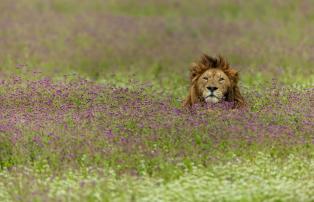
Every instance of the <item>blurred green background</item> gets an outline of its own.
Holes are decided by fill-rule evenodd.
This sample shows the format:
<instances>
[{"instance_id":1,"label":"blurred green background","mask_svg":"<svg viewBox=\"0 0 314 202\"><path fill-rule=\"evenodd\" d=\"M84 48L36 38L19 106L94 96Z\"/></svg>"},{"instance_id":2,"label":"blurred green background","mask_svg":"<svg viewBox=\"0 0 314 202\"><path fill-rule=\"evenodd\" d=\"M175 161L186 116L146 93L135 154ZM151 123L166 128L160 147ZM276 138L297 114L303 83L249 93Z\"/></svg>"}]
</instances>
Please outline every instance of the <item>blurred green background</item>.
<instances>
[{"instance_id":1,"label":"blurred green background","mask_svg":"<svg viewBox=\"0 0 314 202\"><path fill-rule=\"evenodd\" d=\"M221 54L226 57L231 65L241 71L241 86L265 85L274 79L289 85L308 86L313 86L314 80L314 25L314 3L309 0L278 0L270 1L256 0L252 1L236 0L196 0L192 1L188 0L92 0L2 0L0 4L0 66L2 74L11 73L25 75L34 70L39 71L46 75L55 76L72 73L76 73L97 80L110 80L118 84L127 85L126 78L132 77L142 81L150 81L157 84L163 89L182 88L181 93L187 89L188 68L191 63L199 58L202 53L213 55Z\"/></svg>"},{"instance_id":2,"label":"blurred green background","mask_svg":"<svg viewBox=\"0 0 314 202\"><path fill-rule=\"evenodd\" d=\"M313 121L314 57L314 1L309 0L93 0L0 0L0 93L1 98L0 137L0 201L84 201L151 201L159 196L160 201L200 201L204 200L223 201L313 201ZM181 111L179 107L187 92L189 67L192 62L198 60L203 53L211 55L223 55L233 67L240 71L240 88L248 103L248 111L228 110L223 117L219 110L208 113L204 110L195 115ZM77 75L97 82L90 82L72 75Z\"/></svg>"}]
</instances>

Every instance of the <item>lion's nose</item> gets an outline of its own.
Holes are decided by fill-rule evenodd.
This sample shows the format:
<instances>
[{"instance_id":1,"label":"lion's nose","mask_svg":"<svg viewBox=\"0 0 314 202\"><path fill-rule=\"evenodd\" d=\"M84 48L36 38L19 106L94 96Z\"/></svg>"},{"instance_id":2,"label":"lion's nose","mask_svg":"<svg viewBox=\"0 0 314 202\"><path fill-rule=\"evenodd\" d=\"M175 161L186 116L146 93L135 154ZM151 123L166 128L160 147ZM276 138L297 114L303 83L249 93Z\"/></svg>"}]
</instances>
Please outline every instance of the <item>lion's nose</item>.
<instances>
[{"instance_id":1,"label":"lion's nose","mask_svg":"<svg viewBox=\"0 0 314 202\"><path fill-rule=\"evenodd\" d=\"M218 89L217 87L209 86L208 85L207 89L212 92L213 92Z\"/></svg>"}]
</instances>

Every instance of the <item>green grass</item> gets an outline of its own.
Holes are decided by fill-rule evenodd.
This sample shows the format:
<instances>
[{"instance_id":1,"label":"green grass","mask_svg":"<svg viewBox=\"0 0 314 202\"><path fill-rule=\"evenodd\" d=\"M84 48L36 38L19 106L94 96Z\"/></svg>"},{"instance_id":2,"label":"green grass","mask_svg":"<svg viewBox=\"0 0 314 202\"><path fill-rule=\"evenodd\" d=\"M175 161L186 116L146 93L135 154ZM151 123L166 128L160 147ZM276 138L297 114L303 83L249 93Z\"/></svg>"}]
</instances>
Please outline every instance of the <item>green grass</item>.
<instances>
[{"instance_id":1,"label":"green grass","mask_svg":"<svg viewBox=\"0 0 314 202\"><path fill-rule=\"evenodd\" d=\"M311 106L313 94L306 95L314 86L314 62L313 58L314 34L314 7L310 1L283 0L268 2L257 0L252 1L164 0L110 0L106 1L70 0L45 1L39 0L3 0L0 4L0 81L6 81L0 85L0 104L3 108L0 125L0 201L314 201L314 164L313 135L303 122L314 119L301 108ZM115 94L110 91L100 94L94 104L111 106L113 112L119 113L127 99L150 99L154 102L163 101L173 108L180 108L188 88L188 66L204 52L212 55L223 54L232 66L240 71L240 87L249 104L250 116L255 117L264 125L288 126L294 132L296 140L304 141L304 145L281 145L275 141L284 141L286 136L280 140L248 143L232 139L235 132L223 133L232 125L240 127L240 133L255 135L241 118L226 119L222 121L219 112L201 116L209 122L206 126L192 126L188 128L182 120L188 116L169 120L162 113L154 116L156 123L165 123L172 120L170 129L165 126L157 132L148 126L141 128L137 125L140 120L112 119L109 115L99 113L95 122L84 121L76 124L73 114L89 109L90 95L76 81L77 77L83 77L97 85L123 88L135 93L142 92L136 98L126 95L124 99L112 98ZM36 120L29 125L23 123L21 119L39 113L36 107L50 99L55 99L51 109L59 110L63 105L69 104L75 106L62 117L62 124L56 124L59 119L36 129ZM54 92L41 87L34 95L25 81L37 81L47 76L51 77L54 83L66 84L58 88L70 93L66 98L56 97ZM139 140L130 135L135 144L124 146L119 141L120 135L110 143L102 140L103 128L112 130L119 135L132 131ZM296 98L302 100L291 115L285 107L289 105L294 94L304 93ZM21 142L14 144L13 139L20 134L7 130L6 126L21 129ZM48 144L50 129L60 136L53 145ZM13 85L9 76L20 76L23 82ZM79 88L66 91L72 80ZM159 157L150 157L151 151L160 151ZM62 157L73 153L78 156L66 160ZM33 140L41 136L43 148ZM151 113L144 105L140 112ZM211 131L216 131L214 138L207 134ZM144 140L155 134L156 140ZM95 148L109 153L94 152ZM238 112L227 112L231 117ZM143 89L143 83L152 85ZM13 94L25 97L9 97ZM269 106L274 111L266 112ZM46 115L54 114L53 110Z\"/></svg>"},{"instance_id":2,"label":"green grass","mask_svg":"<svg viewBox=\"0 0 314 202\"><path fill-rule=\"evenodd\" d=\"M101 169L83 168L73 171L69 170L55 175L51 175L51 171L48 164L36 164L31 170L23 167L8 171L3 170L0 174L0 201L17 201L82 201L310 201L314 200L313 195L313 176L314 164L313 160L307 160L299 156L289 155L286 161L281 161L273 157L261 153L257 153L255 158L250 160L245 160L234 155L232 161L225 163L210 165L206 168L193 165L187 167L183 164L181 165L185 171L176 178L169 180L151 177L144 172L141 177L137 177L125 175L120 176L110 169Z\"/></svg>"}]
</instances>

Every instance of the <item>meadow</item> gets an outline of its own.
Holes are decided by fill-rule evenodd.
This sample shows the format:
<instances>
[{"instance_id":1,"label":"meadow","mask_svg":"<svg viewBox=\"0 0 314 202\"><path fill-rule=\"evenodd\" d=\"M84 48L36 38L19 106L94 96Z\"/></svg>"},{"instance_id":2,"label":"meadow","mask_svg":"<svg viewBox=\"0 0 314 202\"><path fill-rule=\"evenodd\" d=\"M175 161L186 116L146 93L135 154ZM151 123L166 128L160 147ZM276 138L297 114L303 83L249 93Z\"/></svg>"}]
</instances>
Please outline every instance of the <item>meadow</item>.
<instances>
[{"instance_id":1,"label":"meadow","mask_svg":"<svg viewBox=\"0 0 314 202\"><path fill-rule=\"evenodd\" d=\"M216 0L137 0L93 0L0 0L0 201L314 201L314 55L314 4L309 0L276 0L272 1ZM218 103L210 113L201 106L196 106L191 112L180 107L187 93L190 64L198 59L203 52L212 55L223 54L232 66L240 71L240 87L248 103L248 108L236 110L231 109L230 103Z\"/></svg>"}]
</instances>

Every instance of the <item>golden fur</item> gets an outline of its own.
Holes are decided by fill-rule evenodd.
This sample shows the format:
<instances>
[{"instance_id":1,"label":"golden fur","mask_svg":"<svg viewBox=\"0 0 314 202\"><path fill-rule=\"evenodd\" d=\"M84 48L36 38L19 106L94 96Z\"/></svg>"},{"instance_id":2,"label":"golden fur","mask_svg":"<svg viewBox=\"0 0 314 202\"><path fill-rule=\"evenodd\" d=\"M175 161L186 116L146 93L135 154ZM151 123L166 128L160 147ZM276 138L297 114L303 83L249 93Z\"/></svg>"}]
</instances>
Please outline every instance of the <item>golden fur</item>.
<instances>
[{"instance_id":1,"label":"golden fur","mask_svg":"<svg viewBox=\"0 0 314 202\"><path fill-rule=\"evenodd\" d=\"M245 102L240 92L238 85L239 75L237 71L229 66L227 62L222 56L218 56L218 58L211 57L205 54L201 58L197 63L193 63L190 70L190 86L188 95L183 105L189 107L197 103L216 103L224 100L230 102L234 102L234 108L238 108L244 106Z\"/></svg>"}]
</instances>

